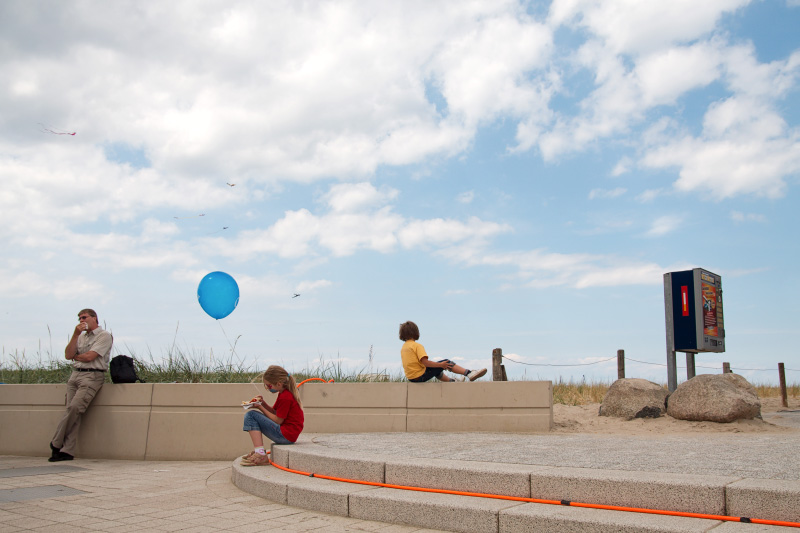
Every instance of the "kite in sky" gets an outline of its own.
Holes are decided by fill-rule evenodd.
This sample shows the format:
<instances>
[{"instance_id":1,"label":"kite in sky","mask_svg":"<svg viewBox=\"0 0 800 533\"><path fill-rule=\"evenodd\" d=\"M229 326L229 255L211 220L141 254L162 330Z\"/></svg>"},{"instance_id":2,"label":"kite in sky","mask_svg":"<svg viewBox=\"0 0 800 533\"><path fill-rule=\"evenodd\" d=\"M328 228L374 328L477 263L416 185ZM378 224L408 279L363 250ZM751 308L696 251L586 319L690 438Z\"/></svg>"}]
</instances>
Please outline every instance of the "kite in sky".
<instances>
[{"instance_id":1,"label":"kite in sky","mask_svg":"<svg viewBox=\"0 0 800 533\"><path fill-rule=\"evenodd\" d=\"M227 185L231 187L233 187L237 184L233 183L226 182Z\"/></svg>"},{"instance_id":2,"label":"kite in sky","mask_svg":"<svg viewBox=\"0 0 800 533\"><path fill-rule=\"evenodd\" d=\"M301 295L297 293L294 293L292 297L293 298L299 297Z\"/></svg>"},{"instance_id":3,"label":"kite in sky","mask_svg":"<svg viewBox=\"0 0 800 533\"><path fill-rule=\"evenodd\" d=\"M77 132L68 132L50 128L41 123L38 124L42 126L42 130L43 132L50 133L56 135L68 135L75 136Z\"/></svg>"}]
</instances>

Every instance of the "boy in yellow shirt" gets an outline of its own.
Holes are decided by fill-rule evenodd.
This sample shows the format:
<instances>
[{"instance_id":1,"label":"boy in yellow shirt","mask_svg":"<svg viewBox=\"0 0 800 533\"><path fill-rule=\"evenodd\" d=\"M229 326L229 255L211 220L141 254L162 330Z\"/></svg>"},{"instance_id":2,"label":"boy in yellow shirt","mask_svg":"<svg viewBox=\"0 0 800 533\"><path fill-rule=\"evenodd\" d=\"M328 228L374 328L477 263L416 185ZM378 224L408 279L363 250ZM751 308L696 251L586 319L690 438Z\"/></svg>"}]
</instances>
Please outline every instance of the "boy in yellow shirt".
<instances>
[{"instance_id":1,"label":"boy in yellow shirt","mask_svg":"<svg viewBox=\"0 0 800 533\"><path fill-rule=\"evenodd\" d=\"M456 364L448 359L443 359L436 362L430 361L423 346L417 342L420 336L418 326L410 320L400 325L399 337L404 343L401 349L401 359L407 379L411 382L419 383L428 381L434 377L442 382L452 382L457 381L444 374L443 370L448 370L454 373L463 375L471 381L478 379L486 374L487 368L472 371Z\"/></svg>"}]
</instances>

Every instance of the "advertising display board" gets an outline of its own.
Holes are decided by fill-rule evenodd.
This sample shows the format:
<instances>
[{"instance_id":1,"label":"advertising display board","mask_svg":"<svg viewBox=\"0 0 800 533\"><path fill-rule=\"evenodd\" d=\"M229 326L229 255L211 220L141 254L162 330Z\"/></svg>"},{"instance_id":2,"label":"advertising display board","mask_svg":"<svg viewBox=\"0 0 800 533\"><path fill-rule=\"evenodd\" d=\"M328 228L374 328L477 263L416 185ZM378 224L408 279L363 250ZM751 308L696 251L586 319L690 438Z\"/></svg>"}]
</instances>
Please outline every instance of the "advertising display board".
<instances>
[{"instance_id":1,"label":"advertising display board","mask_svg":"<svg viewBox=\"0 0 800 533\"><path fill-rule=\"evenodd\" d=\"M696 268L691 270L674 272L664 274L664 288L667 350L668 385L670 392L677 388L677 368L675 355L677 351L686 352L687 366L687 380L695 376L694 355L701 352L725 352L725 332L721 280L720 276L701 268Z\"/></svg>"},{"instance_id":2,"label":"advertising display board","mask_svg":"<svg viewBox=\"0 0 800 533\"><path fill-rule=\"evenodd\" d=\"M667 328L672 330L675 351L691 353L708 352L725 352L725 336L721 280L720 276L700 268L696 268L692 270L668 273L664 275L665 289L665 306L672 309L671 316L667 316Z\"/></svg>"}]
</instances>

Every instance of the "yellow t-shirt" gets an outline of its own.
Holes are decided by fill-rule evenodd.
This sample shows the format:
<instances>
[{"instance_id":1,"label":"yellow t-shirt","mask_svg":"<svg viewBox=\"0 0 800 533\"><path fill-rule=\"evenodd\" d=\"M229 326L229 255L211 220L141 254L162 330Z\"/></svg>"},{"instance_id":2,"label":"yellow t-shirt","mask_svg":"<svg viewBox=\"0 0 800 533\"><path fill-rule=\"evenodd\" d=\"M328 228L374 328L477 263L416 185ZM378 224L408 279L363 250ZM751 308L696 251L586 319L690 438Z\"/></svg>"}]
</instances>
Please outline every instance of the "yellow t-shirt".
<instances>
[{"instance_id":1,"label":"yellow t-shirt","mask_svg":"<svg viewBox=\"0 0 800 533\"><path fill-rule=\"evenodd\" d=\"M427 353L422 345L413 340L406 340L401 349L401 358L407 380L419 377L425 372L426 368L421 362L421 359L427 357Z\"/></svg>"}]
</instances>

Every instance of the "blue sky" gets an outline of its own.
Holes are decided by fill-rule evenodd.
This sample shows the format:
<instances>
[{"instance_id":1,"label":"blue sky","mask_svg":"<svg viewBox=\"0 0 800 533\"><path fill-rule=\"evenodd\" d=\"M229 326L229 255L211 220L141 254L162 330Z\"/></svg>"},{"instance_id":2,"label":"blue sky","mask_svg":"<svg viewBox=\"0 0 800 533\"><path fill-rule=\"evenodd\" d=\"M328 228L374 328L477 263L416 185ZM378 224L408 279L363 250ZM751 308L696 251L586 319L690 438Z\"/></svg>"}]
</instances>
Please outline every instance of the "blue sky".
<instances>
[{"instance_id":1,"label":"blue sky","mask_svg":"<svg viewBox=\"0 0 800 533\"><path fill-rule=\"evenodd\" d=\"M701 267L723 276L727 352L697 355L698 372L716 372L725 360L754 383L777 381L777 364L785 362L790 382L800 379L796 301L800 295L797 239L800 144L800 1L659 2L563 0L541 3L490 0L485 2L407 2L400 5L369 2L171 2L167 4L10 1L0 3L0 176L2 343L4 366L24 353L29 362L40 352L60 354L81 308L94 307L115 337L115 352L159 359L174 345L197 357L234 358L258 369L275 362L296 370L334 362L353 370L372 369L399 373L399 323L417 321L429 355L453 358L468 368L490 366L492 348L503 348L511 378L615 380L617 349L644 363L627 362L628 375L666 383L663 273ZM242 298L234 313L216 323L197 304L197 285L211 271L225 271L238 281Z\"/></svg>"}]
</instances>

